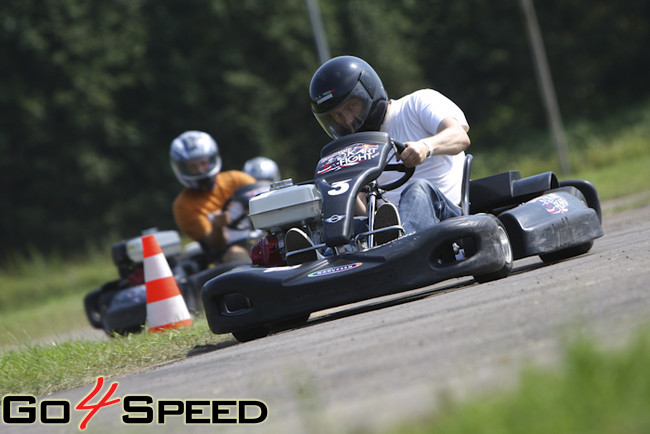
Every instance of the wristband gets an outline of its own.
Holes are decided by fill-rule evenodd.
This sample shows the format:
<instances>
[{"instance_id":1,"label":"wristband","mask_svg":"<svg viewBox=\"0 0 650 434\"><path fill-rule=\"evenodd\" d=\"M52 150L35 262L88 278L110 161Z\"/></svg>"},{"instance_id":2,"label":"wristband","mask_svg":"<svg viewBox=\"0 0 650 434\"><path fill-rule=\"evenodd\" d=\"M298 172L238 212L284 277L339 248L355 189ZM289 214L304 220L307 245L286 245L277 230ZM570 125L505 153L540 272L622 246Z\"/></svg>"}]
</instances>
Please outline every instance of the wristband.
<instances>
[{"instance_id":1,"label":"wristband","mask_svg":"<svg viewBox=\"0 0 650 434\"><path fill-rule=\"evenodd\" d=\"M433 155L434 149L433 145L426 142L424 142L424 143L428 150L428 153L427 158L431 157Z\"/></svg>"}]
</instances>

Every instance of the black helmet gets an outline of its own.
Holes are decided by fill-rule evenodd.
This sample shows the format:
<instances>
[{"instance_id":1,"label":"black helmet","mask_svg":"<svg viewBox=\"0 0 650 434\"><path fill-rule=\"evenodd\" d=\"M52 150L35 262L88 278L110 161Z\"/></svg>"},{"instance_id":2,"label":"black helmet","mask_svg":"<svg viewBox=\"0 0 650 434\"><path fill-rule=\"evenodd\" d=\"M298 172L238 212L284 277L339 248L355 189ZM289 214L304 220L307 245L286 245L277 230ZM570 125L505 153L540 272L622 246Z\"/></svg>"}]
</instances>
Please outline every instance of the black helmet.
<instances>
[{"instance_id":1,"label":"black helmet","mask_svg":"<svg viewBox=\"0 0 650 434\"><path fill-rule=\"evenodd\" d=\"M379 77L372 67L362 59L351 56L340 56L327 61L316 71L312 78L309 91L313 113L323 129L334 139L358 131L374 131L379 129L385 115L387 106L387 94ZM357 98L362 106L356 110L354 122L350 125L345 126L338 122L332 115L333 110L343 106L353 98Z\"/></svg>"}]
</instances>

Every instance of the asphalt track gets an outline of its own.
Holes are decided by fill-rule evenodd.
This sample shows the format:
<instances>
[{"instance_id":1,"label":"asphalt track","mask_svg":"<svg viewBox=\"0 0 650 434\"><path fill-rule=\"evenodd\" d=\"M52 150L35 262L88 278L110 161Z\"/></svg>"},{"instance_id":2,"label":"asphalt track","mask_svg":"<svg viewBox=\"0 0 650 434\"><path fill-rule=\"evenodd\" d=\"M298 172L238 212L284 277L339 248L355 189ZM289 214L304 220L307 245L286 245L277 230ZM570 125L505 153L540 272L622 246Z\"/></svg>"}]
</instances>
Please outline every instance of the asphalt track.
<instances>
[{"instance_id":1,"label":"asphalt track","mask_svg":"<svg viewBox=\"0 0 650 434\"><path fill-rule=\"evenodd\" d=\"M625 343L650 317L650 205L604 217L605 233L588 254L548 266L535 257L517 261L509 278L481 285L469 278L455 279L421 289L314 315L305 327L244 344L230 341L221 345L194 349L192 356L136 375L108 379L101 393L92 402L96 402L114 381L120 383L113 397L148 394L157 402L162 399L199 399L209 401L249 399L263 401L269 410L267 420L259 425L184 425L182 416L169 416L165 425L126 426L121 422L122 404L101 408L84 432L150 432L339 433L364 428L372 432L432 411L444 395L462 399L517 384L517 371L525 365L550 366L560 361L564 342L581 334L592 336L605 347L615 348ZM93 384L43 398L69 400L73 406L92 391ZM47 432L78 432L77 427L85 413L72 410L72 424L61 427L47 426ZM0 426L2 432L43 432L43 424L27 426Z\"/></svg>"}]
</instances>

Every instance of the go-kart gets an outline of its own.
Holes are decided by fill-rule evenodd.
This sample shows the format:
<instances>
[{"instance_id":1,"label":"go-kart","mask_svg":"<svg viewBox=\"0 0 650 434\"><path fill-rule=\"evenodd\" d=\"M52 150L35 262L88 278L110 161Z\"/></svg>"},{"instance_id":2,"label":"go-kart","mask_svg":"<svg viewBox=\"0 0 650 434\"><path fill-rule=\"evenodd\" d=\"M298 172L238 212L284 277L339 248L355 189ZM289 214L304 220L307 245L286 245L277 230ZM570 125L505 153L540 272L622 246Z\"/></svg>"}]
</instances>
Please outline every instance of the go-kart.
<instances>
[{"instance_id":1,"label":"go-kart","mask_svg":"<svg viewBox=\"0 0 650 434\"><path fill-rule=\"evenodd\" d=\"M84 298L85 312L90 323L94 328L103 329L108 335L136 333L141 331L146 322L146 289L144 277L141 236L138 236L112 244L112 260L118 270L119 278L104 284L88 293ZM155 228L143 230L142 235L154 234L169 264L189 311L196 315L203 313L202 301L200 292L204 283L218 275L239 266L250 265L251 261L243 261L224 263L219 262L208 248L194 241L183 246L179 233L174 230L159 231ZM226 229L229 236L236 239L237 244L249 248L265 234L261 231L255 229L248 217L248 202L251 197L268 190L270 183L258 182L238 188L234 194L224 205L222 210L230 212L231 221Z\"/></svg>"},{"instance_id":2,"label":"go-kart","mask_svg":"<svg viewBox=\"0 0 650 434\"><path fill-rule=\"evenodd\" d=\"M203 306L212 333L232 333L236 339L243 342L263 337L274 331L294 327L304 323L313 312L418 288L456 277L471 276L480 283L507 277L515 259L538 254L545 261L553 261L588 252L595 238L602 236L600 205L596 189L586 181L559 181L552 171L525 178L515 171L470 181L472 155L466 156L462 185L461 216L450 218L422 231L405 234L401 226L355 232L354 203L358 192L365 193L368 205L367 228L372 228L376 204L384 192L402 186L414 173L402 164L388 164L391 152L401 152L404 146L381 132L366 132L349 135L331 142L322 148L313 181L295 185L288 179L272 184L271 190L250 200L250 216L256 228L268 232L252 249L253 266L232 270L206 282L202 290ZM287 252L283 237L291 227L298 227L308 234L314 245L304 249ZM287 258L311 249L318 250L317 260L287 267ZM397 239L377 246L374 239L378 231L397 230L402 234ZM384 171L399 171L402 177L387 185L378 185L377 177Z\"/></svg>"}]
</instances>

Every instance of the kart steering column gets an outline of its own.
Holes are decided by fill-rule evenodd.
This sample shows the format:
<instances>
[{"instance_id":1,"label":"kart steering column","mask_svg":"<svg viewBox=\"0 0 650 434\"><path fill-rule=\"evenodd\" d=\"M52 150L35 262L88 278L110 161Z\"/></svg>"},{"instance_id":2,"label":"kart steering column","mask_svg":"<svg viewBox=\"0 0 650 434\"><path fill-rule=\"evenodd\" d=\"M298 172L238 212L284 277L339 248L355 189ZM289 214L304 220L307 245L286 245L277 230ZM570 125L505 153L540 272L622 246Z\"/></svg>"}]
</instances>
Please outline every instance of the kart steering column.
<instances>
[{"instance_id":1,"label":"kart steering column","mask_svg":"<svg viewBox=\"0 0 650 434\"><path fill-rule=\"evenodd\" d=\"M368 223L368 227L371 232L374 225L374 221L376 205L377 197L379 193L377 186L377 183L374 179L367 187L367 201ZM368 247L374 246L374 234L370 233L367 240Z\"/></svg>"}]
</instances>

